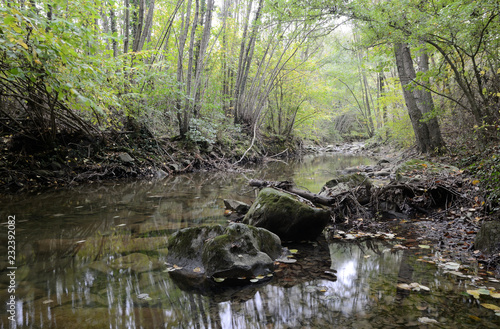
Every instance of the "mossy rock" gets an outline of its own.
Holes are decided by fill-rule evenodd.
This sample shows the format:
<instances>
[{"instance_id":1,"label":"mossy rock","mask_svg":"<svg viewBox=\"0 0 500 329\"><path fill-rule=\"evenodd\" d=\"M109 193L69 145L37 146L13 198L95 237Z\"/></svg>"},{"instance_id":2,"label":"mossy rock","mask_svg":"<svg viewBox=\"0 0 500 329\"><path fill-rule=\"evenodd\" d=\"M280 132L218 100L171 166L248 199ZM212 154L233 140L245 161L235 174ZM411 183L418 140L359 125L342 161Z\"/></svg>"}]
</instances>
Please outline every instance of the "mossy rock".
<instances>
[{"instance_id":1,"label":"mossy rock","mask_svg":"<svg viewBox=\"0 0 500 329\"><path fill-rule=\"evenodd\" d=\"M274 271L274 260L280 256L282 251L280 239L274 234L266 230L253 227L237 223L228 227L224 234L217 237L207 242L203 249L202 260L206 270L207 276L214 277L232 278L245 277L249 278L261 275L266 275Z\"/></svg>"},{"instance_id":2,"label":"mossy rock","mask_svg":"<svg viewBox=\"0 0 500 329\"><path fill-rule=\"evenodd\" d=\"M314 240L320 235L330 219L330 213L324 209L312 207L300 201L295 197L287 193L270 188L264 188L259 193L257 198L244 218L243 222L250 225L264 228L276 234L283 240L299 241L302 240Z\"/></svg>"},{"instance_id":3,"label":"mossy rock","mask_svg":"<svg viewBox=\"0 0 500 329\"><path fill-rule=\"evenodd\" d=\"M278 236L264 229L254 227L239 223L234 223L225 228L220 225L213 225L183 229L173 234L169 239L169 249L167 261L171 266L176 265L176 275L181 274L194 280L199 276L232 278L245 277L249 278L270 273L274 271L274 260L280 256L282 252L281 242Z\"/></svg>"},{"instance_id":4,"label":"mossy rock","mask_svg":"<svg viewBox=\"0 0 500 329\"><path fill-rule=\"evenodd\" d=\"M168 249L169 249L167 260L169 264L178 266L192 271L195 268L204 266L201 261L202 250L204 245L207 240L212 239L220 235L222 235L225 229L222 225L210 225L208 226L204 226L181 229L169 237Z\"/></svg>"}]
</instances>

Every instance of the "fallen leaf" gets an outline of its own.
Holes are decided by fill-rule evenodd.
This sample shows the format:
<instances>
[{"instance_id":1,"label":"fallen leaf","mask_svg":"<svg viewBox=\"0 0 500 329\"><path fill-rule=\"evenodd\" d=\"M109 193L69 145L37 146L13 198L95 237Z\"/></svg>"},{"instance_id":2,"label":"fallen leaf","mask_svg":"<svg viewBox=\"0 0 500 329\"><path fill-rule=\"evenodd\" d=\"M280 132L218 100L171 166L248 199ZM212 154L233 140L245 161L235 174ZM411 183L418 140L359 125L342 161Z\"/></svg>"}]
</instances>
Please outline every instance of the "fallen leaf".
<instances>
[{"instance_id":1,"label":"fallen leaf","mask_svg":"<svg viewBox=\"0 0 500 329\"><path fill-rule=\"evenodd\" d=\"M438 323L438 321L437 320L426 317L422 317L418 319L418 322L426 324L433 323Z\"/></svg>"},{"instance_id":2,"label":"fallen leaf","mask_svg":"<svg viewBox=\"0 0 500 329\"><path fill-rule=\"evenodd\" d=\"M480 293L476 290L467 290L467 293L471 295L476 299L479 299Z\"/></svg>"},{"instance_id":3,"label":"fallen leaf","mask_svg":"<svg viewBox=\"0 0 500 329\"><path fill-rule=\"evenodd\" d=\"M201 272L201 268L199 267L197 267L193 269L193 272L197 273Z\"/></svg>"},{"instance_id":4,"label":"fallen leaf","mask_svg":"<svg viewBox=\"0 0 500 329\"><path fill-rule=\"evenodd\" d=\"M490 309L496 311L500 311L500 307L497 306L492 304L482 304L480 305L488 309Z\"/></svg>"}]
</instances>

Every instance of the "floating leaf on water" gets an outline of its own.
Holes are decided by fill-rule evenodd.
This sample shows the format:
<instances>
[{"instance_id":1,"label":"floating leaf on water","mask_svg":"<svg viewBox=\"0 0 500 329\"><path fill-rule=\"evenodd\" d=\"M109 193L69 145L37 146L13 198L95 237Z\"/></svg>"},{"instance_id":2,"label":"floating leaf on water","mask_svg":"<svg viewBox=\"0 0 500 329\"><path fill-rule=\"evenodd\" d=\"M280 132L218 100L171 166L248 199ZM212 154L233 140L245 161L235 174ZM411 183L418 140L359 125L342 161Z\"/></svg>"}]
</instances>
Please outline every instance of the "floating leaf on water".
<instances>
[{"instance_id":1,"label":"floating leaf on water","mask_svg":"<svg viewBox=\"0 0 500 329\"><path fill-rule=\"evenodd\" d=\"M491 297L496 298L500 298L500 293L498 292L491 292L490 295Z\"/></svg>"},{"instance_id":2,"label":"floating leaf on water","mask_svg":"<svg viewBox=\"0 0 500 329\"><path fill-rule=\"evenodd\" d=\"M433 323L438 323L438 321L437 320L426 317L422 317L418 319L418 322L426 324Z\"/></svg>"},{"instance_id":3,"label":"floating leaf on water","mask_svg":"<svg viewBox=\"0 0 500 329\"><path fill-rule=\"evenodd\" d=\"M392 247L395 249L408 249L408 248L400 244L397 244Z\"/></svg>"},{"instance_id":4,"label":"floating leaf on water","mask_svg":"<svg viewBox=\"0 0 500 329\"><path fill-rule=\"evenodd\" d=\"M118 224L117 227L121 227L126 226L126 224Z\"/></svg>"},{"instance_id":5,"label":"floating leaf on water","mask_svg":"<svg viewBox=\"0 0 500 329\"><path fill-rule=\"evenodd\" d=\"M364 258L366 259L371 257L371 255L365 255Z\"/></svg>"},{"instance_id":6,"label":"floating leaf on water","mask_svg":"<svg viewBox=\"0 0 500 329\"><path fill-rule=\"evenodd\" d=\"M482 304L480 305L488 309L496 311L500 311L500 307L497 306L492 304Z\"/></svg>"},{"instance_id":7,"label":"floating leaf on water","mask_svg":"<svg viewBox=\"0 0 500 329\"><path fill-rule=\"evenodd\" d=\"M49 299L44 301L41 303L46 304L54 302L53 300Z\"/></svg>"},{"instance_id":8,"label":"floating leaf on water","mask_svg":"<svg viewBox=\"0 0 500 329\"><path fill-rule=\"evenodd\" d=\"M218 283L220 283L226 280L224 279L226 278L219 278L213 277L213 280Z\"/></svg>"},{"instance_id":9,"label":"floating leaf on water","mask_svg":"<svg viewBox=\"0 0 500 329\"><path fill-rule=\"evenodd\" d=\"M275 261L277 261L281 263L294 263L298 261L296 259L286 258L280 258Z\"/></svg>"},{"instance_id":10,"label":"floating leaf on water","mask_svg":"<svg viewBox=\"0 0 500 329\"><path fill-rule=\"evenodd\" d=\"M477 321L481 321L482 320L478 317L473 315L469 315L469 319L470 318L473 320Z\"/></svg>"},{"instance_id":11,"label":"floating leaf on water","mask_svg":"<svg viewBox=\"0 0 500 329\"><path fill-rule=\"evenodd\" d=\"M137 298L141 299L145 299L149 297L150 296L146 293L141 293L143 294L139 294L138 293Z\"/></svg>"},{"instance_id":12,"label":"floating leaf on water","mask_svg":"<svg viewBox=\"0 0 500 329\"><path fill-rule=\"evenodd\" d=\"M477 291L481 294L486 295L490 295L491 291L487 289L478 289Z\"/></svg>"},{"instance_id":13,"label":"floating leaf on water","mask_svg":"<svg viewBox=\"0 0 500 329\"><path fill-rule=\"evenodd\" d=\"M259 281L259 279L254 278L249 280L249 281L253 283L255 283Z\"/></svg>"},{"instance_id":14,"label":"floating leaf on water","mask_svg":"<svg viewBox=\"0 0 500 329\"><path fill-rule=\"evenodd\" d=\"M479 299L480 293L476 290L467 290L467 293L471 295L476 299Z\"/></svg>"},{"instance_id":15,"label":"floating leaf on water","mask_svg":"<svg viewBox=\"0 0 500 329\"><path fill-rule=\"evenodd\" d=\"M448 262L444 264L444 267L447 269L454 270L458 270L460 268L460 264L453 262Z\"/></svg>"},{"instance_id":16,"label":"floating leaf on water","mask_svg":"<svg viewBox=\"0 0 500 329\"><path fill-rule=\"evenodd\" d=\"M296 249L290 249L289 252L293 254L295 254L299 251Z\"/></svg>"},{"instance_id":17,"label":"floating leaf on water","mask_svg":"<svg viewBox=\"0 0 500 329\"><path fill-rule=\"evenodd\" d=\"M420 245L418 246L422 249L429 249L432 248L428 245Z\"/></svg>"},{"instance_id":18,"label":"floating leaf on water","mask_svg":"<svg viewBox=\"0 0 500 329\"><path fill-rule=\"evenodd\" d=\"M413 288L409 285L404 283L401 283L397 285L398 288L406 290L410 290Z\"/></svg>"},{"instance_id":19,"label":"floating leaf on water","mask_svg":"<svg viewBox=\"0 0 500 329\"><path fill-rule=\"evenodd\" d=\"M459 277L466 278L469 276L465 275L462 273L458 271L444 271L445 274L448 273Z\"/></svg>"},{"instance_id":20,"label":"floating leaf on water","mask_svg":"<svg viewBox=\"0 0 500 329\"><path fill-rule=\"evenodd\" d=\"M197 273L201 272L201 268L199 267L197 267L193 269L193 272Z\"/></svg>"},{"instance_id":21,"label":"floating leaf on water","mask_svg":"<svg viewBox=\"0 0 500 329\"><path fill-rule=\"evenodd\" d=\"M75 209L79 209L83 208L83 206L76 206Z\"/></svg>"},{"instance_id":22,"label":"floating leaf on water","mask_svg":"<svg viewBox=\"0 0 500 329\"><path fill-rule=\"evenodd\" d=\"M83 243L87 240L82 240L75 242L75 244L78 244Z\"/></svg>"},{"instance_id":23,"label":"floating leaf on water","mask_svg":"<svg viewBox=\"0 0 500 329\"><path fill-rule=\"evenodd\" d=\"M265 276L263 275L259 275L255 277L256 279L260 280L265 278Z\"/></svg>"},{"instance_id":24,"label":"floating leaf on water","mask_svg":"<svg viewBox=\"0 0 500 329\"><path fill-rule=\"evenodd\" d=\"M269 273L268 275L267 273L267 277L273 277L273 273Z\"/></svg>"}]
</instances>

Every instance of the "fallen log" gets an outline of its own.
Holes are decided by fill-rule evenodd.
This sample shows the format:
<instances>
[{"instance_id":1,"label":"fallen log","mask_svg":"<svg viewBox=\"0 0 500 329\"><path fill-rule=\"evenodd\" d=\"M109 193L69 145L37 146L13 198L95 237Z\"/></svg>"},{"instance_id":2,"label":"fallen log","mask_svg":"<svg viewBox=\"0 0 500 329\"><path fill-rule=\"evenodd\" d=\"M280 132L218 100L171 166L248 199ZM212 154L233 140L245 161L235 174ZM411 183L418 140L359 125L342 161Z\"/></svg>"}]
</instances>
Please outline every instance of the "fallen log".
<instances>
[{"instance_id":1,"label":"fallen log","mask_svg":"<svg viewBox=\"0 0 500 329\"><path fill-rule=\"evenodd\" d=\"M269 187L276 188L299 196L310 201L315 204L318 204L328 206L332 206L338 200L335 198L327 197L323 196L300 189L294 186L292 182L285 181L277 182L266 181L262 180L257 180L253 179L249 181L249 185L260 188Z\"/></svg>"}]
</instances>

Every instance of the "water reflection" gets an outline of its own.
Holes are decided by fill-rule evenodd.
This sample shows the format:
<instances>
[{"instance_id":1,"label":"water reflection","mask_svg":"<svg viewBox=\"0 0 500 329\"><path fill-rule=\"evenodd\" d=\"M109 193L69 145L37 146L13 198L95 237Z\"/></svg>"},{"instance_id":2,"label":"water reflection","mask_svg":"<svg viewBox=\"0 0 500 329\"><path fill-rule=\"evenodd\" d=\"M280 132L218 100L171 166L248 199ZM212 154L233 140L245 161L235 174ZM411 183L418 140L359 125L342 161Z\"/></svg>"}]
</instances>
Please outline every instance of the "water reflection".
<instances>
[{"instance_id":1,"label":"water reflection","mask_svg":"<svg viewBox=\"0 0 500 329\"><path fill-rule=\"evenodd\" d=\"M468 283L464 281L458 286L455 278L444 276L432 265L418 262L414 251L393 251L386 242L366 241L360 244L329 244L325 241L289 246L298 249L297 263L279 266L272 281L264 283L226 289L215 294L176 284L166 271L166 236L180 228L207 223L224 223L222 198L230 198L250 202L256 193L247 186L247 179L291 180L315 193L338 170L348 166L371 163L367 158L332 156L308 157L294 163L270 162L245 174L231 173L202 173L172 177L156 183L146 182L112 183L82 186L70 190L46 192L34 195L3 196L0 216L16 215L16 290L17 314L15 324L2 311L0 328L73 328L77 323L79 328L304 328L393 328L403 326L418 326L418 318L425 316L439 320L442 327L457 328L475 325L490 328L500 325L492 311L480 307L475 300L461 294ZM399 281L418 282L431 287L432 293L405 293L395 288ZM6 271L2 270L0 278L0 301L9 298ZM6 229L2 226L0 238L0 253L7 256ZM0 269L7 268L6 258L0 257Z\"/></svg>"}]
</instances>

